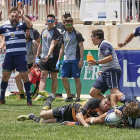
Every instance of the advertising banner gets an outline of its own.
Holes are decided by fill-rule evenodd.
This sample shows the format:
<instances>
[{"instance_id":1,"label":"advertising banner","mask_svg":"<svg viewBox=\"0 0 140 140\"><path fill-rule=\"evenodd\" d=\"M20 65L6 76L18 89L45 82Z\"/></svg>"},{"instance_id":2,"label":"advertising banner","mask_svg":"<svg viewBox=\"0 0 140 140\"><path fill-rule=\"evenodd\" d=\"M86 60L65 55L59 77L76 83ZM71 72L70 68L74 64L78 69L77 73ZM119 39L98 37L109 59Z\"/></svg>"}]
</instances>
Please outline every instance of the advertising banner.
<instances>
[{"instance_id":1,"label":"advertising banner","mask_svg":"<svg viewBox=\"0 0 140 140\"><path fill-rule=\"evenodd\" d=\"M81 1L80 14L80 20L85 21L119 21L120 19L120 0L83 0Z\"/></svg>"},{"instance_id":2,"label":"advertising banner","mask_svg":"<svg viewBox=\"0 0 140 140\"><path fill-rule=\"evenodd\" d=\"M120 81L120 90L124 93L128 95L131 95L140 97L140 50L118 50L116 51L119 61L120 65L122 69L122 73Z\"/></svg>"}]
</instances>

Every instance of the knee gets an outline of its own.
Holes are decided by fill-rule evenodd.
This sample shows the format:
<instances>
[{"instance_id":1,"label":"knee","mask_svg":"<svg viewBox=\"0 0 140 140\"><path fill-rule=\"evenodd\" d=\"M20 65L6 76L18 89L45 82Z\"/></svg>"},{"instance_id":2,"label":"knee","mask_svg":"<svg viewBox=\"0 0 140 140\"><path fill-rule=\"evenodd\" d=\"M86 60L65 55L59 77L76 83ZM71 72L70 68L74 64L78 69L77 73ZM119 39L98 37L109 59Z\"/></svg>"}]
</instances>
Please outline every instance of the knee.
<instances>
[{"instance_id":1,"label":"knee","mask_svg":"<svg viewBox=\"0 0 140 140\"><path fill-rule=\"evenodd\" d=\"M43 109L40 113L41 118L45 119L45 111Z\"/></svg>"}]
</instances>

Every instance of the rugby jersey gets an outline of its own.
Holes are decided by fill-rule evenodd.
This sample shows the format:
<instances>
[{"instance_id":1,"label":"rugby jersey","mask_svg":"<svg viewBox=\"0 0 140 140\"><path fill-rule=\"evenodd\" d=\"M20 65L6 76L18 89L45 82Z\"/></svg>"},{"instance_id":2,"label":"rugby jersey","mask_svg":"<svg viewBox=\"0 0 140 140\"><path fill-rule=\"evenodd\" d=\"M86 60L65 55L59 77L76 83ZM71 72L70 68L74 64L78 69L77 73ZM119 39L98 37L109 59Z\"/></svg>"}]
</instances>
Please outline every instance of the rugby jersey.
<instances>
[{"instance_id":1,"label":"rugby jersey","mask_svg":"<svg viewBox=\"0 0 140 140\"><path fill-rule=\"evenodd\" d=\"M26 54L26 41L25 37L26 29L28 29L28 28L24 22L19 22L17 26L13 27L10 22L11 21L7 21L5 22L4 22L2 26L0 28L0 34L3 34L5 37L6 49L6 53L12 55L21 55Z\"/></svg>"},{"instance_id":2,"label":"rugby jersey","mask_svg":"<svg viewBox=\"0 0 140 140\"><path fill-rule=\"evenodd\" d=\"M86 101L82 102L74 103L67 105L66 105L61 108L65 108L62 116L62 121L78 121L76 117L77 113L79 113L79 112L83 114L84 118L85 119L91 117L97 117L103 114L100 110L100 106L101 100L95 98L91 98Z\"/></svg>"},{"instance_id":3,"label":"rugby jersey","mask_svg":"<svg viewBox=\"0 0 140 140\"><path fill-rule=\"evenodd\" d=\"M71 33L65 32L62 37L61 39L61 43L64 44L64 60L73 60L80 59L80 52L79 43L84 42L84 37L83 39L82 34L73 28L73 31Z\"/></svg>"},{"instance_id":4,"label":"rugby jersey","mask_svg":"<svg viewBox=\"0 0 140 140\"><path fill-rule=\"evenodd\" d=\"M123 123L128 124L130 124L128 125L132 128L136 128L140 127L140 116L139 116L136 118L132 118L125 116L125 113L124 115L123 110L128 103L133 102L138 102L140 107L140 102L134 97L132 96L122 95L121 99L121 103L124 103L125 105L118 108L122 113L123 115ZM114 112L114 109L110 110L106 113L109 114L111 114L109 113Z\"/></svg>"},{"instance_id":5,"label":"rugby jersey","mask_svg":"<svg viewBox=\"0 0 140 140\"><path fill-rule=\"evenodd\" d=\"M102 41L101 41L99 45L99 49L98 54L99 60L103 59L108 55L112 55L112 61L104 64L100 64L102 72L103 71L105 71L112 68L115 69L120 69L121 71L121 67L120 67L118 59L115 51L113 47L108 41L104 40Z\"/></svg>"}]
</instances>

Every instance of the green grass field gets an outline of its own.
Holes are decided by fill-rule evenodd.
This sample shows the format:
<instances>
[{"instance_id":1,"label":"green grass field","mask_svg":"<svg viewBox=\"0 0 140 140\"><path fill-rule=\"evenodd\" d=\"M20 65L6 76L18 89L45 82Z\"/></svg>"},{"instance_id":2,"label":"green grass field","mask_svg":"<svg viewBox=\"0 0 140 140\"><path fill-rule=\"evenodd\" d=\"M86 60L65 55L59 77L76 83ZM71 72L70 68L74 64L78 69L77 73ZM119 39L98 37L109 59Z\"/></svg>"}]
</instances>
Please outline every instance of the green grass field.
<instances>
[{"instance_id":1,"label":"green grass field","mask_svg":"<svg viewBox=\"0 0 140 140\"><path fill-rule=\"evenodd\" d=\"M6 104L0 106L0 140L139 140L140 138L140 130L138 129L120 128L111 128L107 126L95 125L90 126L89 128L85 128L82 126L63 126L60 124L54 123L56 124L40 124L30 120L24 121L18 121L16 120L17 116L25 114L34 113L35 115L39 115L41 108L45 101L33 101L33 106L30 107L26 105L26 100L16 100L17 96L8 96L10 97L6 97ZM53 102L52 104L52 108L63 105L67 104L61 102L64 100L56 98Z\"/></svg>"}]
</instances>

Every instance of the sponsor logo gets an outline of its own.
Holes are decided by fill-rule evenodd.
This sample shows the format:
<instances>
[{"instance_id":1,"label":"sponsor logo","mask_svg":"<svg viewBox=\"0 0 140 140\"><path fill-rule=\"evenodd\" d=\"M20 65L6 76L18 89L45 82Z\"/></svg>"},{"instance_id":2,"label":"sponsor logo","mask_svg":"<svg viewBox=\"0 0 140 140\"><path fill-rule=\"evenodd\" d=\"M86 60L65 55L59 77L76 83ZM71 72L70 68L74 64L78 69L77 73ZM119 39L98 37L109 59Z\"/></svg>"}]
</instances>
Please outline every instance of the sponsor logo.
<instances>
[{"instance_id":1,"label":"sponsor logo","mask_svg":"<svg viewBox=\"0 0 140 140\"><path fill-rule=\"evenodd\" d=\"M65 40L67 43L70 39L70 37L67 37Z\"/></svg>"},{"instance_id":2,"label":"sponsor logo","mask_svg":"<svg viewBox=\"0 0 140 140\"><path fill-rule=\"evenodd\" d=\"M14 36L16 35L12 32L11 31L11 35L9 39L10 40L17 39L19 38Z\"/></svg>"},{"instance_id":3,"label":"sponsor logo","mask_svg":"<svg viewBox=\"0 0 140 140\"><path fill-rule=\"evenodd\" d=\"M106 12L98 12L98 18L106 18Z\"/></svg>"}]
</instances>

